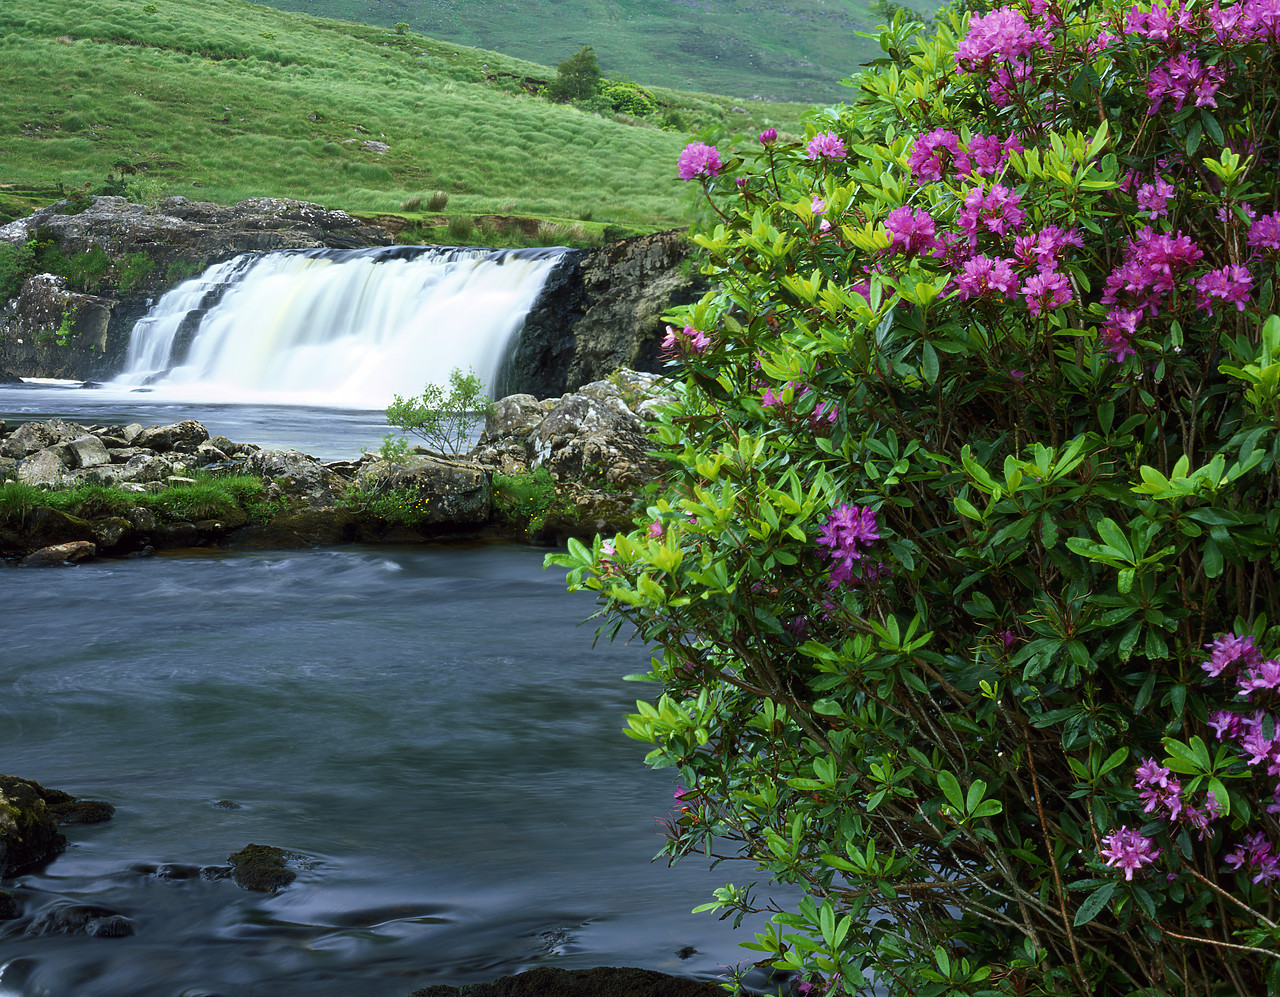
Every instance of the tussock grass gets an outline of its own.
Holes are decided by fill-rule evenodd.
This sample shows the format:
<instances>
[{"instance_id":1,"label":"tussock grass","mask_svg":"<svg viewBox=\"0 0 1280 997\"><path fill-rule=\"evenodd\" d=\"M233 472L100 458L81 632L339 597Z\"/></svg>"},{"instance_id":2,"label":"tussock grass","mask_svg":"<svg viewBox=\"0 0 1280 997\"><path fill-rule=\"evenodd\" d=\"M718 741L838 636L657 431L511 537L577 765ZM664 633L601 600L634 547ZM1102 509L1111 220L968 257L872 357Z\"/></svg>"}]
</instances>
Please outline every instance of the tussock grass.
<instances>
[{"instance_id":1,"label":"tussock grass","mask_svg":"<svg viewBox=\"0 0 1280 997\"><path fill-rule=\"evenodd\" d=\"M0 180L30 184L99 185L122 164L162 183L166 193L228 203L252 196L289 196L353 210L388 211L426 189L444 195L451 211L474 216L492 212L575 219L589 212L597 220L650 229L685 223L689 204L673 167L686 135L623 123L492 86L493 74L554 73L544 67L381 28L314 18L233 0L188 0L158 4L154 14L132 0L42 0L38 5L0 4ZM691 118L747 131L761 121L725 110L727 103L685 94L683 112Z\"/></svg>"}]
</instances>

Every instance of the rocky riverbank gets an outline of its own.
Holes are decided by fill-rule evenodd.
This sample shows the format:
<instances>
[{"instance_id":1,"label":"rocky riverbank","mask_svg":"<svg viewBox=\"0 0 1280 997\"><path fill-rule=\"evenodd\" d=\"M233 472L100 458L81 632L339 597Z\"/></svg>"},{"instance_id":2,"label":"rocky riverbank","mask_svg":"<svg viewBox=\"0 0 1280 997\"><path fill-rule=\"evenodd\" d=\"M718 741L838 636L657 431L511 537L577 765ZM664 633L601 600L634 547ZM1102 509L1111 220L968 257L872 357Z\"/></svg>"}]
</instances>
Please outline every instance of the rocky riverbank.
<instances>
[{"instance_id":1,"label":"rocky riverbank","mask_svg":"<svg viewBox=\"0 0 1280 997\"><path fill-rule=\"evenodd\" d=\"M333 544L488 538L547 543L628 529L645 484L662 472L643 425L663 387L659 376L624 370L552 400L519 393L499 400L472 452L455 458L419 450L400 463L370 453L355 461L322 461L294 450L269 449L213 435L194 419L167 425L87 425L56 419L0 428L0 480L14 482L0 487L0 556L33 565L76 561L96 556L136 556L163 549L213 546L275 548Z\"/></svg>"}]
</instances>

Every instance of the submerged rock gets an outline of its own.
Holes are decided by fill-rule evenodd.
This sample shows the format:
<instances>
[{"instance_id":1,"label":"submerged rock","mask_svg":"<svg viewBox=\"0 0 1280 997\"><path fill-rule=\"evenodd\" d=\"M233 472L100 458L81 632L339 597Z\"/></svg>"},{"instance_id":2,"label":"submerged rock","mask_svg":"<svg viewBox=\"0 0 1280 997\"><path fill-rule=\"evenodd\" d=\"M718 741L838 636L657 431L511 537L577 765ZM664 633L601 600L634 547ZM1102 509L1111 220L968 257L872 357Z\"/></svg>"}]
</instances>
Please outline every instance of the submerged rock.
<instances>
[{"instance_id":1,"label":"submerged rock","mask_svg":"<svg viewBox=\"0 0 1280 997\"><path fill-rule=\"evenodd\" d=\"M252 843L228 857L234 882L243 889L264 892L277 892L292 883L297 874L287 866L292 854L277 847Z\"/></svg>"},{"instance_id":2,"label":"submerged rock","mask_svg":"<svg viewBox=\"0 0 1280 997\"><path fill-rule=\"evenodd\" d=\"M97 552L96 544L88 541L77 540L61 544L40 548L21 559L21 565L27 567L43 567L77 563L94 558Z\"/></svg>"},{"instance_id":3,"label":"submerged rock","mask_svg":"<svg viewBox=\"0 0 1280 997\"><path fill-rule=\"evenodd\" d=\"M126 937L134 934L134 925L131 919L111 909L94 905L67 903L57 903L38 911L25 929L25 934L34 936L67 935L83 934L91 937L108 938Z\"/></svg>"}]
</instances>

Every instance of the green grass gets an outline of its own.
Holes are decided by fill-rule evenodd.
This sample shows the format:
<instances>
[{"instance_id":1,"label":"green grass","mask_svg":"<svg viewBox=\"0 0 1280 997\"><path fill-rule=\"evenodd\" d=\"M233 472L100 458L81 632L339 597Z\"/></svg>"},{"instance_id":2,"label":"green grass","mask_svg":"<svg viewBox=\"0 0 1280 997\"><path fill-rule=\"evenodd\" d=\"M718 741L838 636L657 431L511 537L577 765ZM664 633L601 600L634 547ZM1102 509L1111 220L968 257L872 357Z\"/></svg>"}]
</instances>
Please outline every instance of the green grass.
<instances>
[{"instance_id":1,"label":"green grass","mask_svg":"<svg viewBox=\"0 0 1280 997\"><path fill-rule=\"evenodd\" d=\"M688 135L658 129L652 119L604 118L511 90L514 78L554 75L546 67L381 28L315 18L233 0L162 0L153 14L131 0L41 0L0 6L0 180L26 186L100 187L111 172L151 182L152 191L230 203L252 196L294 197L359 212L392 212L415 193L446 191L449 216L502 214L611 223L642 230L684 224L690 213L689 189L674 178L674 162ZM655 90L689 125L745 134L768 123L796 129L800 106L754 104L739 112L731 99ZM368 142L384 142L390 149L380 155Z\"/></svg>"},{"instance_id":2,"label":"green grass","mask_svg":"<svg viewBox=\"0 0 1280 997\"><path fill-rule=\"evenodd\" d=\"M269 519L275 507L263 498L265 490L259 477L248 475L214 476L197 471L194 484L176 485L157 492L129 492L112 485L82 484L72 488L48 490L14 481L0 482L0 522L17 522L34 508L49 507L83 519L90 519L123 514L136 507L148 508L167 519L187 519L195 521L226 516L238 508L258 520Z\"/></svg>"},{"instance_id":3,"label":"green grass","mask_svg":"<svg viewBox=\"0 0 1280 997\"><path fill-rule=\"evenodd\" d=\"M876 41L857 36L856 31L871 31L885 19L862 0L485 0L270 0L272 7L393 27L400 20L417 32L554 66L585 45L592 45L606 75L630 77L642 83L737 95L740 100L754 98L825 103L843 100L839 81L881 54ZM940 6L932 0L910 5L930 14Z\"/></svg>"}]
</instances>

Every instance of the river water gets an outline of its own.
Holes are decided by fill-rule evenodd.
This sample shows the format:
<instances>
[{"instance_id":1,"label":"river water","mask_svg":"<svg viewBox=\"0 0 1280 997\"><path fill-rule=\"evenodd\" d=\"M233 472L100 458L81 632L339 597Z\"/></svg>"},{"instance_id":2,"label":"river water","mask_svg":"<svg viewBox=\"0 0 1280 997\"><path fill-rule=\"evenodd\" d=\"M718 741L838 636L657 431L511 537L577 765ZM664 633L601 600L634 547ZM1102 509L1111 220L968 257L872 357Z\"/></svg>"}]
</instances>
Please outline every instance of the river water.
<instances>
[{"instance_id":1,"label":"river water","mask_svg":"<svg viewBox=\"0 0 1280 997\"><path fill-rule=\"evenodd\" d=\"M623 675L643 670L648 656L641 645L593 643L592 600L566 594L560 572L542 570L543 550L506 545L337 548L287 553L187 553L40 570L0 567L0 594L7 624L0 670L0 770L118 806L109 824L68 828L70 848L43 871L16 878L28 910L69 900L108 907L134 919L137 934L128 938L32 937L0 931L0 996L403 995L426 984L480 982L535 966L633 965L712 979L750 954L736 947L748 932L688 911L730 876L693 860L671 869L650 861L662 843L654 821L671 807L672 775L642 767L643 747L621 735L621 715L652 686L624 683ZM166 879L157 864L218 865L249 842L280 846L300 855L298 880L277 895L250 893L225 880Z\"/></svg>"}]
</instances>

